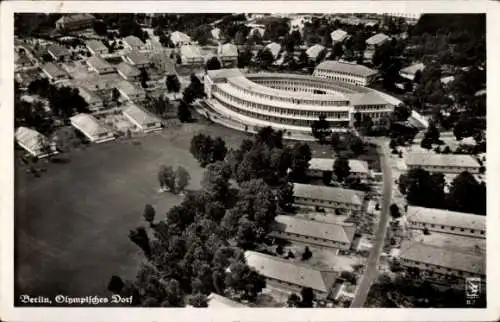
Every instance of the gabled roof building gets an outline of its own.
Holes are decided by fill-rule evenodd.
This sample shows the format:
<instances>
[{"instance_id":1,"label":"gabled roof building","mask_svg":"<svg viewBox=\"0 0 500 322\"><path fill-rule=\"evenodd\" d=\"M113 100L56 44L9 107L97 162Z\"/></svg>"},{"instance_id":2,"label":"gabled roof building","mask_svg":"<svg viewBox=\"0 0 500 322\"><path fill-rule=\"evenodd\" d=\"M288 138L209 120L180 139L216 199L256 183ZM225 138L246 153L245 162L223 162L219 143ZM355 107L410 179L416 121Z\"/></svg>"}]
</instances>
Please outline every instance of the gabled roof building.
<instances>
[{"instance_id":1,"label":"gabled roof building","mask_svg":"<svg viewBox=\"0 0 500 322\"><path fill-rule=\"evenodd\" d=\"M72 116L70 119L71 124L78 130L84 134L91 142L96 143L101 143L113 140L115 139L113 132L104 126L100 124L96 118L88 114L82 113Z\"/></svg>"}]
</instances>

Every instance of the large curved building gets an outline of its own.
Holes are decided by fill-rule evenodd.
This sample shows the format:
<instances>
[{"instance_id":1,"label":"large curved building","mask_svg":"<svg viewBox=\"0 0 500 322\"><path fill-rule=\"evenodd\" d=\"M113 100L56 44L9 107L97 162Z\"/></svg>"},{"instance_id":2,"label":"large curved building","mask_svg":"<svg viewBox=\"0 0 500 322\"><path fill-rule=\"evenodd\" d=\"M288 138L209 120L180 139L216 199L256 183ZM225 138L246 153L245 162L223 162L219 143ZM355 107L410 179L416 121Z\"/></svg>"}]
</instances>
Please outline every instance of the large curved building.
<instances>
[{"instance_id":1,"label":"large curved building","mask_svg":"<svg viewBox=\"0 0 500 322\"><path fill-rule=\"evenodd\" d=\"M397 102L394 98L368 88L350 84L345 82L306 75L270 73L244 74L238 69L222 69L207 72L204 83L208 106L219 114L232 120L246 125L250 128L269 126L291 132L298 132L302 134L311 134L311 122L319 119L319 115L324 115L332 128L338 131L347 130L353 123L354 113L358 112L369 115L375 121L392 112Z\"/></svg>"}]
</instances>

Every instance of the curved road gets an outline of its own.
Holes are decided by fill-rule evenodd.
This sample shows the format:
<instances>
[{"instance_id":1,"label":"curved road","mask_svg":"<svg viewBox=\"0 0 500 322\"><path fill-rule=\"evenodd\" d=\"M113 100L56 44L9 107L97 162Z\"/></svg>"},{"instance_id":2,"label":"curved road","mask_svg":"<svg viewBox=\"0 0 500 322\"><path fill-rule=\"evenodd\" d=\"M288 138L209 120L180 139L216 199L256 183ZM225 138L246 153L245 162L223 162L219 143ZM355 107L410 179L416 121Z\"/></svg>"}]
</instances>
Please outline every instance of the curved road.
<instances>
[{"instance_id":1,"label":"curved road","mask_svg":"<svg viewBox=\"0 0 500 322\"><path fill-rule=\"evenodd\" d=\"M373 282L376 278L378 274L378 264L380 255L382 251L387 230L388 222L390 217L389 212L392 195L392 181L391 168L388 159L387 145L380 142L375 142L378 146L381 162L381 168L383 176L383 188L381 214L375 238L375 243L371 251L368 259L366 271L357 290L354 298L351 304L351 308L362 308L365 302L370 288Z\"/></svg>"}]
</instances>

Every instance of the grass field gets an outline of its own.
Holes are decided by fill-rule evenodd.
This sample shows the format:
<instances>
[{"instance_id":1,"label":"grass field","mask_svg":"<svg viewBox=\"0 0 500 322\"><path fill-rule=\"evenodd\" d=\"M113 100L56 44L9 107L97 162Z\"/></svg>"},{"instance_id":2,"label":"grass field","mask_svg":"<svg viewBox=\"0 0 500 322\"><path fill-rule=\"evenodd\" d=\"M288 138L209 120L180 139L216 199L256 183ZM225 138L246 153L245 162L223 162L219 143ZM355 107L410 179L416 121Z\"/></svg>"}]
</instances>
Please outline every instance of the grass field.
<instances>
[{"instance_id":1,"label":"grass field","mask_svg":"<svg viewBox=\"0 0 500 322\"><path fill-rule=\"evenodd\" d=\"M222 137L231 148L238 145L246 135L216 125L186 124L181 127L150 135L130 141L117 141L75 149L63 155L69 161L65 163L49 163L44 167L48 170L37 178L25 172L25 168L16 159L15 264L16 299L21 294L29 294L34 296L63 294L68 296L107 295L106 287L111 275L116 274L127 279L134 278L139 260L143 258L138 249L128 238L128 231L143 223L142 216L143 204L150 203L156 208L158 219L163 217L168 209L181 201L180 197L169 194L158 194L157 171L161 164L186 167L192 178L188 189L198 189L203 170L189 152L189 144L192 136L198 132Z\"/></svg>"}]
</instances>

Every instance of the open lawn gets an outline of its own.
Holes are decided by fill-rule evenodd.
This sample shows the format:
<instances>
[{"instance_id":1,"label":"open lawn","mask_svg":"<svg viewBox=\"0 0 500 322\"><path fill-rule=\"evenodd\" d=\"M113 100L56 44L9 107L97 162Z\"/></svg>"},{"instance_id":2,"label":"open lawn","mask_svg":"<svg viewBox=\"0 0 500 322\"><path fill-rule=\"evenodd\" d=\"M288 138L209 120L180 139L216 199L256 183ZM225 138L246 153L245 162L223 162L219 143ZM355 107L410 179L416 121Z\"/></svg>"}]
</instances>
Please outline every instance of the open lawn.
<instances>
[{"instance_id":1,"label":"open lawn","mask_svg":"<svg viewBox=\"0 0 500 322\"><path fill-rule=\"evenodd\" d=\"M157 219L162 218L168 209L182 200L179 196L158 193L157 170L161 164L186 167L192 178L188 189L198 189L203 170L189 152L189 144L192 136L199 131L224 138L229 146L237 146L245 135L216 125L187 124L179 128L172 129L128 141L123 140L70 150L62 155L68 162L50 163L44 166L47 170L37 178L25 172L25 166L16 158L15 243L16 299L20 293L34 296L63 294L68 296L107 295L106 287L111 275L116 274L128 280L135 277L138 261L143 258L138 249L128 238L129 230L144 224L142 217L144 204L151 203L157 209Z\"/></svg>"}]
</instances>

